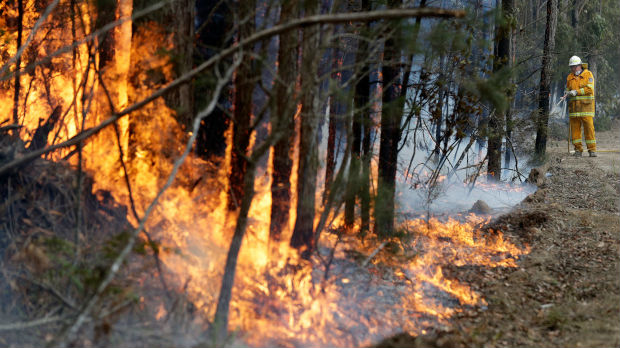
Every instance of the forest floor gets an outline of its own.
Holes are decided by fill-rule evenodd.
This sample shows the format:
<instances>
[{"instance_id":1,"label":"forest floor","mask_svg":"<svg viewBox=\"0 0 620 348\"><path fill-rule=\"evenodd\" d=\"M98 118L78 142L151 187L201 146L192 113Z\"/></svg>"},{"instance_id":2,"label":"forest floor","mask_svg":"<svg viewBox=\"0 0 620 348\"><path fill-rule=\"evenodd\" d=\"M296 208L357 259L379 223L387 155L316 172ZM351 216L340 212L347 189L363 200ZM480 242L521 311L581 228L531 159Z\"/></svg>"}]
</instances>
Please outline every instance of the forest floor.
<instances>
[{"instance_id":1,"label":"forest floor","mask_svg":"<svg viewBox=\"0 0 620 348\"><path fill-rule=\"evenodd\" d=\"M550 141L547 148L549 166L545 181L536 193L529 196L509 213L494 220L496 224L513 242L530 245L530 253L520 259L518 268L467 269L454 267L452 275L475 287L487 301L488 307L464 311L452 319L452 329L414 338L405 334L393 337L377 345L385 347L619 347L620 339L620 152L602 152L608 150L620 151L620 123L616 122L610 131L597 132L598 157L572 157L568 152L566 141Z\"/></svg>"}]
</instances>

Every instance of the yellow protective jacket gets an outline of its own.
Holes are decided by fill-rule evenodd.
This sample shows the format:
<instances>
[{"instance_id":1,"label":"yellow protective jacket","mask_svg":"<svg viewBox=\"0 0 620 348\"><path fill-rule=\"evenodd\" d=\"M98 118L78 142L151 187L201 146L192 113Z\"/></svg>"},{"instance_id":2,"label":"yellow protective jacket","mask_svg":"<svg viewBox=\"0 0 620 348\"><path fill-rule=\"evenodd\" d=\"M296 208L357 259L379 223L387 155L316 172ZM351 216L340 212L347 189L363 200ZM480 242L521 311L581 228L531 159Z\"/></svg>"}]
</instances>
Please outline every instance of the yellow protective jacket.
<instances>
[{"instance_id":1,"label":"yellow protective jacket","mask_svg":"<svg viewBox=\"0 0 620 348\"><path fill-rule=\"evenodd\" d=\"M574 117L595 116L595 110L594 81L593 74L588 69L584 69L579 76L572 73L567 76L566 91L577 90L577 96L569 96L569 117Z\"/></svg>"}]
</instances>

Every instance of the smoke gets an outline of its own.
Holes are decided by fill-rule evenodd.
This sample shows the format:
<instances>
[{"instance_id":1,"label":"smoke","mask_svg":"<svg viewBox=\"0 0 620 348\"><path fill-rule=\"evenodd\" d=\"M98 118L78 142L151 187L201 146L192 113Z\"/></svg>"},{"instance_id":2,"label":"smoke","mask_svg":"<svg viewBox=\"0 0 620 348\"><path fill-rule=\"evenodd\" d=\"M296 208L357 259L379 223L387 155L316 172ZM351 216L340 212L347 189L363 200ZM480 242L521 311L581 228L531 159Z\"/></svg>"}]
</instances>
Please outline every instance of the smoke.
<instances>
[{"instance_id":1,"label":"smoke","mask_svg":"<svg viewBox=\"0 0 620 348\"><path fill-rule=\"evenodd\" d=\"M488 204L494 212L504 212L520 202L528 195L536 190L535 186L530 184L514 184L505 182L493 183L487 182L485 178L479 178L475 184L468 184L458 181L458 177L453 177L448 182L444 181L437 184L435 199L427 200L429 188L412 188L410 184L400 182L396 185L400 212L425 214L428 209L434 214L447 214L464 212L470 209L476 201L481 200Z\"/></svg>"},{"instance_id":2,"label":"smoke","mask_svg":"<svg viewBox=\"0 0 620 348\"><path fill-rule=\"evenodd\" d=\"M465 152L469 139L465 138L446 155L436 155L432 153L434 143L425 132L419 131L417 139L417 144L409 143L405 145L399 154L400 158L396 189L400 214L415 216L428 213L435 214L450 214L467 212L477 200L483 200L496 213L508 210L536 190L536 186L522 182L529 169L526 159L518 159L519 168L515 165L515 161L503 162L502 177L504 181L496 182L487 181L486 174L486 163L481 163L487 154L484 144L476 143ZM439 172L435 180L433 176L435 171ZM454 168L462 157L461 164Z\"/></svg>"}]
</instances>

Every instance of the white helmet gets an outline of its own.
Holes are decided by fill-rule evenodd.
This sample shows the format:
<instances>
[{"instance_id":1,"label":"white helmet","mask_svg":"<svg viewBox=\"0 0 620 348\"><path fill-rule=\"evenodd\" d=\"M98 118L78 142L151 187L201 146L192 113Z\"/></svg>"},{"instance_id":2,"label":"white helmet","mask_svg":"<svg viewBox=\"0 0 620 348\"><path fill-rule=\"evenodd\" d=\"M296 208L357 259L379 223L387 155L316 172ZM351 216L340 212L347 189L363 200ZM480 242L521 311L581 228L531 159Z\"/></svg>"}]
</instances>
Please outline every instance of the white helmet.
<instances>
[{"instance_id":1,"label":"white helmet","mask_svg":"<svg viewBox=\"0 0 620 348\"><path fill-rule=\"evenodd\" d=\"M577 56L572 56L569 60L569 66L581 65L582 64L581 59Z\"/></svg>"}]
</instances>

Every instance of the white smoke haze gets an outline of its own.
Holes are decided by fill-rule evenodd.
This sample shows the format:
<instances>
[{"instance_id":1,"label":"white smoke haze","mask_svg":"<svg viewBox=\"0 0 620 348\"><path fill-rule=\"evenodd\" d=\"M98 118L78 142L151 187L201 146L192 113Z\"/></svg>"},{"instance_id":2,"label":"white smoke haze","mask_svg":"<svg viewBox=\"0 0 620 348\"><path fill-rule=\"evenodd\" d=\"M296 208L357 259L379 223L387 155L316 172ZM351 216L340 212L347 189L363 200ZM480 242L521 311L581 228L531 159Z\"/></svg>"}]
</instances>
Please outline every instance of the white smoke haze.
<instances>
[{"instance_id":1,"label":"white smoke haze","mask_svg":"<svg viewBox=\"0 0 620 348\"><path fill-rule=\"evenodd\" d=\"M469 210L476 201L483 200L496 213L507 211L537 189L535 186L524 182L530 168L527 158L517 158L518 168L513 157L507 164L502 155L502 170L500 182L487 181L486 168L487 162L480 164L486 157L486 144L482 145L477 141L464 153L470 138L463 138L446 157L434 185L428 182L440 163L442 155L433 155L434 142L425 130L417 130L415 147L412 142L406 143L399 155L399 166L397 176L397 188L398 212L402 215L422 215L428 213L441 215L461 213ZM462 156L463 159L458 168L453 167ZM504 152L507 144L504 140ZM450 143L455 142L451 138Z\"/></svg>"}]
</instances>

